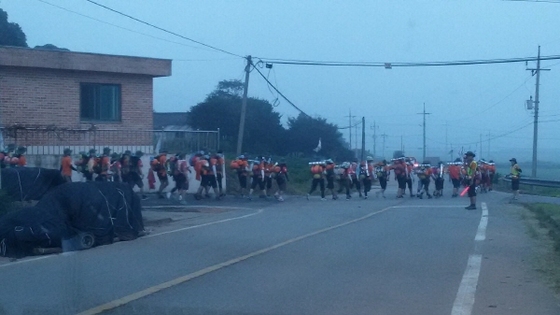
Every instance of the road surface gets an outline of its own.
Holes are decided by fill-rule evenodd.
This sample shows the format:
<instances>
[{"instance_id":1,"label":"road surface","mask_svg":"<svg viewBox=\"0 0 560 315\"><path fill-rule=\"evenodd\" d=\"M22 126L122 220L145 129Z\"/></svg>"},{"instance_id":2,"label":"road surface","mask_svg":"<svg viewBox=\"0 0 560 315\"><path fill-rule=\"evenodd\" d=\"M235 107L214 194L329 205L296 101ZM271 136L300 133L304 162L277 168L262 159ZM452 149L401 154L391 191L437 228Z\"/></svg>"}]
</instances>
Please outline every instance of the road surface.
<instances>
[{"instance_id":1,"label":"road surface","mask_svg":"<svg viewBox=\"0 0 560 315\"><path fill-rule=\"evenodd\" d=\"M149 236L131 242L123 242L79 252L27 258L13 262L0 259L0 314L155 314L447 314L560 314L560 302L538 276L532 263L534 242L527 236L516 205L509 204L507 194L493 192L479 196L478 210L466 211L467 198L449 198L450 193L440 199L395 199L392 186L387 199L380 198L321 201L317 194L308 201L302 197L290 196L282 203L258 200L250 202L231 197L221 201L204 201L204 212L155 228ZM174 208L175 214L188 209Z\"/></svg>"}]
</instances>

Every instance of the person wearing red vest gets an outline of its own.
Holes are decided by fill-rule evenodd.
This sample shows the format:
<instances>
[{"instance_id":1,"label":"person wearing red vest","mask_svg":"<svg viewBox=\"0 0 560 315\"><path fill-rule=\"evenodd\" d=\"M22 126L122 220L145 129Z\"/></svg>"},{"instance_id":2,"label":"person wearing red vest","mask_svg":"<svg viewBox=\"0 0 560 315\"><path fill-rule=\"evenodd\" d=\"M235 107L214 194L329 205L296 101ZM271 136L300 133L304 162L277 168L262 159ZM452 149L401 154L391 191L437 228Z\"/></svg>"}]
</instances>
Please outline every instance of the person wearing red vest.
<instances>
[{"instance_id":1,"label":"person wearing red vest","mask_svg":"<svg viewBox=\"0 0 560 315\"><path fill-rule=\"evenodd\" d=\"M308 194L307 195L307 199L308 201L310 196L316 189L318 185L320 187L321 195L321 200L326 200L325 195L325 184L324 179L325 163L323 162L318 162L316 163L310 163L311 165L310 172L311 170L312 178L312 185L310 190Z\"/></svg>"}]
</instances>

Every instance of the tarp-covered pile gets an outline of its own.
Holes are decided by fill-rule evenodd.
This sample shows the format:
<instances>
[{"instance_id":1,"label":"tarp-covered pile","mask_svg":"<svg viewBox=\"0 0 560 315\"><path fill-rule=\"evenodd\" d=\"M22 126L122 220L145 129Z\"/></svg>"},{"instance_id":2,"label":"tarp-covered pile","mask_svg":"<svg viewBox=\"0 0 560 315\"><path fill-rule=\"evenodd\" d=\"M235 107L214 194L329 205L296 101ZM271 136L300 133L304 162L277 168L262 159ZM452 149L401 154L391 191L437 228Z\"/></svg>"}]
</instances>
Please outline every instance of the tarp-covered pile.
<instances>
[{"instance_id":1,"label":"tarp-covered pile","mask_svg":"<svg viewBox=\"0 0 560 315\"><path fill-rule=\"evenodd\" d=\"M41 199L36 206L9 213L0 218L0 252L1 256L20 257L31 254L34 248L40 247L44 248L61 247L66 251L86 248L96 245L111 244L116 237L120 240L131 240L136 238L144 232L140 201L138 197L127 184L108 182L90 182L86 183L66 183L55 188ZM88 238L92 239L88 243L83 240Z\"/></svg>"},{"instance_id":2,"label":"tarp-covered pile","mask_svg":"<svg viewBox=\"0 0 560 315\"><path fill-rule=\"evenodd\" d=\"M12 168L5 168L1 169L1 181L2 187L12 199L18 201L39 200L49 191L56 186L63 184L65 181L61 175L59 170L34 167L14 167Z\"/></svg>"}]
</instances>

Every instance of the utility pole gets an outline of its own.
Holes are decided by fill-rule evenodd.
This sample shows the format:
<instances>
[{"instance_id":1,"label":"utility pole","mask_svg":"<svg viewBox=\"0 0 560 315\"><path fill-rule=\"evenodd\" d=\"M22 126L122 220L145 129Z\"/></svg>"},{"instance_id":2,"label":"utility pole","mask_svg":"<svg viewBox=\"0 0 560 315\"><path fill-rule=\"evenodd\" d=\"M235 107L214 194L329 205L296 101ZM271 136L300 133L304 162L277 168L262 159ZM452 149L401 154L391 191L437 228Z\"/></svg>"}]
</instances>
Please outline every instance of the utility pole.
<instances>
[{"instance_id":1,"label":"utility pole","mask_svg":"<svg viewBox=\"0 0 560 315\"><path fill-rule=\"evenodd\" d=\"M534 105L534 130L533 143L532 166L532 171L531 176L536 178L537 174L537 152L538 132L538 128L539 102L539 98L540 76L540 71L548 71L551 69L540 69L540 46L538 46L537 69L526 69L531 71L533 76L537 75L536 76L535 98Z\"/></svg>"},{"instance_id":2,"label":"utility pole","mask_svg":"<svg viewBox=\"0 0 560 315\"><path fill-rule=\"evenodd\" d=\"M488 132L488 148L487 152L489 161L491 158L490 159L490 154L491 150L490 149L491 134L492 133Z\"/></svg>"},{"instance_id":3,"label":"utility pole","mask_svg":"<svg viewBox=\"0 0 560 315\"><path fill-rule=\"evenodd\" d=\"M377 137L376 132L377 126L375 120L373 126L370 126L371 129L373 129L373 156L375 159L376 155L376 139Z\"/></svg>"},{"instance_id":4,"label":"utility pole","mask_svg":"<svg viewBox=\"0 0 560 315\"><path fill-rule=\"evenodd\" d=\"M348 124L349 132L349 142L350 150L352 150L352 119L356 117L351 115L351 109L349 109L349 115L343 117L348 117L349 119L349 126Z\"/></svg>"},{"instance_id":5,"label":"utility pole","mask_svg":"<svg viewBox=\"0 0 560 315\"><path fill-rule=\"evenodd\" d=\"M358 123L356 123L355 126L355 147L357 151L358 148Z\"/></svg>"},{"instance_id":6,"label":"utility pole","mask_svg":"<svg viewBox=\"0 0 560 315\"><path fill-rule=\"evenodd\" d=\"M388 136L388 135L384 133L381 135L382 139L382 153L384 159L385 157L385 143L386 139Z\"/></svg>"},{"instance_id":7,"label":"utility pole","mask_svg":"<svg viewBox=\"0 0 560 315\"><path fill-rule=\"evenodd\" d=\"M423 161L425 161L426 157L426 115L428 115L432 113L427 113L425 107L425 103L423 103L423 112L421 113L416 113L423 115Z\"/></svg>"},{"instance_id":8,"label":"utility pole","mask_svg":"<svg viewBox=\"0 0 560 315\"><path fill-rule=\"evenodd\" d=\"M400 139L400 147L401 153L402 151L404 155L403 137L401 134Z\"/></svg>"},{"instance_id":9,"label":"utility pole","mask_svg":"<svg viewBox=\"0 0 560 315\"><path fill-rule=\"evenodd\" d=\"M480 134L480 148L479 157L482 158L482 151L483 153L482 146L483 142L482 138L482 134Z\"/></svg>"},{"instance_id":10,"label":"utility pole","mask_svg":"<svg viewBox=\"0 0 560 315\"><path fill-rule=\"evenodd\" d=\"M365 149L365 117L362 117L362 139L361 156L361 160L359 161L364 161Z\"/></svg>"},{"instance_id":11,"label":"utility pole","mask_svg":"<svg viewBox=\"0 0 560 315\"><path fill-rule=\"evenodd\" d=\"M252 62L252 58L250 55L246 57L247 61L247 64L245 68L245 77L243 97L242 102L240 122L238 134L237 150L236 151L238 156L241 154L242 150L243 139L244 133L245 122L247 103L247 97L249 82L249 76L251 68Z\"/></svg>"}]
</instances>

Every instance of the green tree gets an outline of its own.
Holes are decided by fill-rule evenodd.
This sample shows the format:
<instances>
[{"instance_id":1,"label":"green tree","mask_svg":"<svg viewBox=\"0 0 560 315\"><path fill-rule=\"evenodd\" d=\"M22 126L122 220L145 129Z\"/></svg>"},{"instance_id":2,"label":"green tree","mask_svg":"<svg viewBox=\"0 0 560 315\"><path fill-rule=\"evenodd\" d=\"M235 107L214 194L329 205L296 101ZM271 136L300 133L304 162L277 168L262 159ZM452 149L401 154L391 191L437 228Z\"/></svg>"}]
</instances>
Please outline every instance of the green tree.
<instances>
[{"instance_id":1,"label":"green tree","mask_svg":"<svg viewBox=\"0 0 560 315\"><path fill-rule=\"evenodd\" d=\"M28 47L25 34L21 28L17 23L8 22L8 13L0 8L0 45L11 46Z\"/></svg>"},{"instance_id":2,"label":"green tree","mask_svg":"<svg viewBox=\"0 0 560 315\"><path fill-rule=\"evenodd\" d=\"M241 109L243 86L242 82L238 80L226 80L218 83L217 88L207 96L204 101L194 106L187 113L187 122L192 128L210 130L220 129L224 149L228 151L234 151L236 147ZM285 130L280 123L281 115L273 110L273 106L268 101L250 97L247 102L243 150L255 154L278 154L282 152L281 141L284 137Z\"/></svg>"},{"instance_id":3,"label":"green tree","mask_svg":"<svg viewBox=\"0 0 560 315\"><path fill-rule=\"evenodd\" d=\"M288 149L293 153L302 153L307 156L312 156L317 155L323 158L331 158L340 161L349 160L354 157L352 152L346 146L341 133L336 125L329 123L323 118L313 118L303 114L299 114L298 118L288 118L288 124L289 128L287 132L287 137L289 139ZM316 153L312 150L317 147L319 139L321 139L321 149Z\"/></svg>"}]
</instances>

